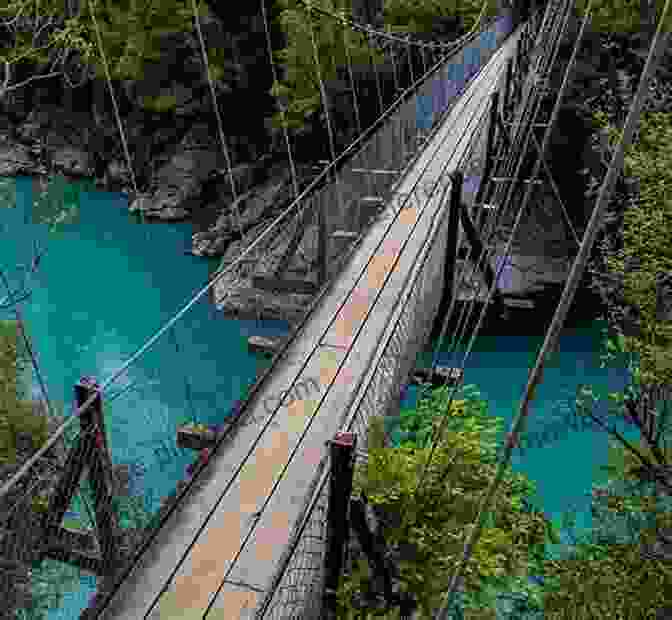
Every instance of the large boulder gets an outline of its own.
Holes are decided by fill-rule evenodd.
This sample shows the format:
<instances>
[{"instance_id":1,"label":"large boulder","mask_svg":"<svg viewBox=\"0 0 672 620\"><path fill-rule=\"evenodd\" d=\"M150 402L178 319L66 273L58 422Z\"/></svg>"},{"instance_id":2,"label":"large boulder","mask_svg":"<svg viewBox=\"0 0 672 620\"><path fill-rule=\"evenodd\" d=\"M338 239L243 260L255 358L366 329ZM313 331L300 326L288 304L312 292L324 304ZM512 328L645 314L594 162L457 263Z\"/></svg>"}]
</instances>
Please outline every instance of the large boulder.
<instances>
[{"instance_id":1,"label":"large boulder","mask_svg":"<svg viewBox=\"0 0 672 620\"><path fill-rule=\"evenodd\" d=\"M149 200L138 198L130 206L131 212L144 212L145 216L166 220L180 220L187 217L194 206L200 194L204 180L218 167L218 154L208 151L182 150L171 158L171 161L160 169L152 180L152 186L158 187Z\"/></svg>"},{"instance_id":2,"label":"large boulder","mask_svg":"<svg viewBox=\"0 0 672 620\"><path fill-rule=\"evenodd\" d=\"M192 237L192 254L199 256L222 256L226 254L232 240L240 240L241 231L246 244L252 241L250 233L259 223L275 216L286 206L291 198L291 187L287 168L275 168L271 177L267 181L240 194L232 201L222 201L218 209L219 215L215 223L206 231L194 233ZM238 167L238 174L234 175L238 181L237 186L241 188L249 188L260 175L253 165L246 167Z\"/></svg>"},{"instance_id":3,"label":"large boulder","mask_svg":"<svg viewBox=\"0 0 672 620\"><path fill-rule=\"evenodd\" d=\"M47 171L37 162L34 151L28 147L5 138L0 140L0 176L8 176L29 175L42 174Z\"/></svg>"},{"instance_id":4,"label":"large boulder","mask_svg":"<svg viewBox=\"0 0 672 620\"><path fill-rule=\"evenodd\" d=\"M91 154L84 149L68 145L63 145L55 149L51 155L51 161L53 169L68 176L85 177L89 177L93 175L93 163Z\"/></svg>"}]
</instances>

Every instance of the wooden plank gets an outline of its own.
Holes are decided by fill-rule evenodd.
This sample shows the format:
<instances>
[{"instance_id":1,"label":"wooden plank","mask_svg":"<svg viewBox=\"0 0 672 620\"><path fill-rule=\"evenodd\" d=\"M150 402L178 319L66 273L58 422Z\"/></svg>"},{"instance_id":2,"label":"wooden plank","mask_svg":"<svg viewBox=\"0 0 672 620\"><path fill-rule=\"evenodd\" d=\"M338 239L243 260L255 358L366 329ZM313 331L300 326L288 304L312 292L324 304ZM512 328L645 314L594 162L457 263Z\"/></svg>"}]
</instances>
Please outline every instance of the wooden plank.
<instances>
[{"instance_id":1,"label":"wooden plank","mask_svg":"<svg viewBox=\"0 0 672 620\"><path fill-rule=\"evenodd\" d=\"M519 298L507 297L503 297L502 299L504 306L513 308L530 309L535 309L535 304L531 299Z\"/></svg>"},{"instance_id":2,"label":"wooden plank","mask_svg":"<svg viewBox=\"0 0 672 620\"><path fill-rule=\"evenodd\" d=\"M359 235L359 233L354 231L348 231L339 230L332 232L331 237L335 239L356 239Z\"/></svg>"},{"instance_id":3,"label":"wooden plank","mask_svg":"<svg viewBox=\"0 0 672 620\"><path fill-rule=\"evenodd\" d=\"M282 343L282 339L269 337L255 336L251 336L247 339L248 345L248 351L252 353L273 353L281 347Z\"/></svg>"},{"instance_id":4,"label":"wooden plank","mask_svg":"<svg viewBox=\"0 0 672 620\"><path fill-rule=\"evenodd\" d=\"M442 366L436 366L433 373L431 368L421 368L416 370L412 373L410 383L413 385L419 385L425 383L432 383L433 386L437 386L461 384L464 379L464 373L462 369Z\"/></svg>"},{"instance_id":5,"label":"wooden plank","mask_svg":"<svg viewBox=\"0 0 672 620\"><path fill-rule=\"evenodd\" d=\"M352 172L361 173L382 174L397 175L401 174L401 171L395 170L381 170L373 169L355 168L350 169Z\"/></svg>"},{"instance_id":6,"label":"wooden plank","mask_svg":"<svg viewBox=\"0 0 672 620\"><path fill-rule=\"evenodd\" d=\"M307 294L312 294L316 293L318 289L317 285L311 282L302 280L293 280L277 278L270 278L259 276L253 276L253 286L262 290L292 293Z\"/></svg>"},{"instance_id":7,"label":"wooden plank","mask_svg":"<svg viewBox=\"0 0 672 620\"><path fill-rule=\"evenodd\" d=\"M84 570L96 573L98 575L104 575L104 563L100 554L94 551L97 547L95 535L86 531L59 527L46 547L43 556L56 560L72 564Z\"/></svg>"}]
</instances>

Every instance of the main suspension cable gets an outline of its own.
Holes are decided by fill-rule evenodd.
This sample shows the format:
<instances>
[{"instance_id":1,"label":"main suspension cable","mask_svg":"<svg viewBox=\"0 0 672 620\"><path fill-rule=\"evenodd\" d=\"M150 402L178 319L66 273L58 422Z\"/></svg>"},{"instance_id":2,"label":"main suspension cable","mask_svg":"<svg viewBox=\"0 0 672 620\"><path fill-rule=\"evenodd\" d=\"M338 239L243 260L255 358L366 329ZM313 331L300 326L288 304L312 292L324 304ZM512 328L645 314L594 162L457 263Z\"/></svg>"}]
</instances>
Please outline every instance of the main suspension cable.
<instances>
[{"instance_id":1,"label":"main suspension cable","mask_svg":"<svg viewBox=\"0 0 672 620\"><path fill-rule=\"evenodd\" d=\"M0 489L0 498L6 495L16 483L60 438L71 426L79 416L84 411L92 404L99 395L120 376L139 358L148 350L206 294L221 280L241 265L256 248L266 241L276 229L289 215L293 210L299 210L302 199L315 189L324 177L326 170L318 178L314 179L288 207L281 213L227 266L219 269L207 284L194 294L179 311L153 334L146 342L113 373L97 387L85 402L53 433L49 439ZM345 157L348 152L352 152L362 143L359 137L338 157Z\"/></svg>"},{"instance_id":2,"label":"main suspension cable","mask_svg":"<svg viewBox=\"0 0 672 620\"><path fill-rule=\"evenodd\" d=\"M353 19L342 14L334 13L315 5L309 0L297 0L304 8L311 10L340 21L354 29L373 34L394 42L404 44L408 43L407 39L400 36L396 36L386 32L378 30L369 25L361 24L357 22ZM480 13L470 31L457 39L448 43L425 43L412 40L411 44L419 48L438 49L449 50L459 46L476 32L480 25L491 0L484 0Z\"/></svg>"},{"instance_id":3,"label":"main suspension cable","mask_svg":"<svg viewBox=\"0 0 672 620\"><path fill-rule=\"evenodd\" d=\"M537 385L541 382L544 364L549 353L557 348L558 339L584 270L597 232L612 180L620 171L623 153L623 143L629 140L641 107L641 101L647 85L649 72L652 67L651 56L671 0L666 0L662 18L651 48L638 93L630 112L623 137L619 142L616 155L602 186L599 199L594 209L561 298L546 335L534 367L531 371L518 412L507 438L503 457L499 464L496 474L483 497L475 523L466 541L462 558L452 576L448 590L444 598L445 603L438 615L439 619L447 619L451 601L466 563L481 532L486 513L498 489L505 472L509 465L512 450L516 443L518 434L523 428L529 405L534 396ZM547 129L540 157L535 164L535 179L550 136L550 130L557 116L562 98L569 80L569 74L578 53L592 9L592 0L590 0L568 65L556 101L550 123ZM530 187L525 195L530 193Z\"/></svg>"},{"instance_id":4,"label":"main suspension cable","mask_svg":"<svg viewBox=\"0 0 672 620\"><path fill-rule=\"evenodd\" d=\"M140 196L127 142L116 98L113 87L108 63L103 44L103 42L95 12L94 0L89 0L89 7L96 34L99 49L105 72L107 85L109 90L115 113L115 117L122 142L123 147L136 200ZM140 208L141 219L144 224L144 210Z\"/></svg>"},{"instance_id":5,"label":"main suspension cable","mask_svg":"<svg viewBox=\"0 0 672 620\"><path fill-rule=\"evenodd\" d=\"M211 73L200 22L196 0L192 0L192 9L202 55L213 106L217 122L219 139L225 158L227 168L227 172L233 200L232 204L236 215L239 234L242 238L242 225L236 188L235 180L233 174L230 156L223 130L223 125Z\"/></svg>"},{"instance_id":6,"label":"main suspension cable","mask_svg":"<svg viewBox=\"0 0 672 620\"><path fill-rule=\"evenodd\" d=\"M292 186L294 195L293 198L296 199L299 193L299 189L296 170L287 126L286 113L285 105L282 101L278 101L280 110L283 134L287 150L289 162L292 181ZM270 31L265 4L266 0L260 0L264 25L267 47L272 74L273 84L279 84L275 62L273 57Z\"/></svg>"}]
</instances>

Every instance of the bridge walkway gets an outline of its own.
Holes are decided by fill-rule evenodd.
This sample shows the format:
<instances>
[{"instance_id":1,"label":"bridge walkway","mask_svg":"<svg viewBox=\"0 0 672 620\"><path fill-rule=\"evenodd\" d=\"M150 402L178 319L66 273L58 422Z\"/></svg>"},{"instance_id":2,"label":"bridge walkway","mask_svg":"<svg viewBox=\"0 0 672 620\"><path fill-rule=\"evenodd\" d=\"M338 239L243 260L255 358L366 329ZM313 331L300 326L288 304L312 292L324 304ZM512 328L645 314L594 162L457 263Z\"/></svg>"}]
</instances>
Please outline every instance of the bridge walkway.
<instances>
[{"instance_id":1,"label":"bridge walkway","mask_svg":"<svg viewBox=\"0 0 672 620\"><path fill-rule=\"evenodd\" d=\"M246 418L225 443L219 445L209 464L196 479L102 614L102 619L221 620L252 618L272 580L319 463L325 452L325 442L334 436L355 397L410 274L426 250L424 240L440 225L442 205L439 191L429 200L399 209L398 200L391 200L338 278L333 283L294 338L277 370L248 406ZM393 189L392 196L409 193L421 177L424 183L439 179L446 164L449 172L455 169L470 144L471 138L521 34L519 28L507 39L472 81Z\"/></svg>"}]
</instances>

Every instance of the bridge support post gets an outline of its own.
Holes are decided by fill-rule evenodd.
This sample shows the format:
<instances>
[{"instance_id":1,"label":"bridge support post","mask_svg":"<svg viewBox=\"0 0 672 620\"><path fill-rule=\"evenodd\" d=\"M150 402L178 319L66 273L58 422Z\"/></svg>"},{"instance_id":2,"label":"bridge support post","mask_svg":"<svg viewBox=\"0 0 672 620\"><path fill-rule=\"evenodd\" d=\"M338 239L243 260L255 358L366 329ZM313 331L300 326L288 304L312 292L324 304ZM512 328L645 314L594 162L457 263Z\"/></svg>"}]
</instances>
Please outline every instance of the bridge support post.
<instances>
[{"instance_id":1,"label":"bridge support post","mask_svg":"<svg viewBox=\"0 0 672 620\"><path fill-rule=\"evenodd\" d=\"M111 574L115 567L117 554L116 527L112 504L113 491L112 466L109 449L106 436L101 397L99 393L88 410L82 413L80 419L81 433L83 437L88 433L93 446L89 466L89 477L94 491L95 511L96 520L101 539L99 543L101 549L103 574ZM80 406L93 395L98 385L92 378L84 377L74 386L78 406Z\"/></svg>"},{"instance_id":2,"label":"bridge support post","mask_svg":"<svg viewBox=\"0 0 672 620\"><path fill-rule=\"evenodd\" d=\"M97 394L91 405L80 415L81 434L76 444L69 452L64 471L49 502L48 510L44 518L43 525L45 544L43 556L74 564L102 575L111 575L116 567L119 550L116 538L116 521L112 506L113 488L111 461L105 435L101 396ZM85 466L89 471L89 478L93 488L97 529L100 535L101 558L92 553L91 536L85 532L61 528L61 523L79 484ZM75 387L76 404L80 408L94 393L98 386L93 379L84 376Z\"/></svg>"},{"instance_id":3,"label":"bridge support post","mask_svg":"<svg viewBox=\"0 0 672 620\"><path fill-rule=\"evenodd\" d=\"M498 92L491 93L491 101L488 131L486 139L485 156L485 163L481 181L474 200L473 207L475 207L474 220L479 231L480 231L485 210L481 203L492 172L493 160L494 160L493 153L495 141L495 132L497 128L497 121L499 96Z\"/></svg>"},{"instance_id":4,"label":"bridge support post","mask_svg":"<svg viewBox=\"0 0 672 620\"><path fill-rule=\"evenodd\" d=\"M338 432L329 443L330 449L330 477L329 500L327 516L327 545L324 563L323 602L322 618L336 620L337 591L343 566L344 554L349 537L348 509L351 495L354 466L354 455L356 447L356 435L352 433L346 433Z\"/></svg>"},{"instance_id":5,"label":"bridge support post","mask_svg":"<svg viewBox=\"0 0 672 620\"><path fill-rule=\"evenodd\" d=\"M459 171L454 171L451 176L451 184L449 205L447 241L444 268L444 277L442 297L438 308L436 321L439 326L449 310L455 294L455 273L457 261L458 245L459 217L463 180L463 173ZM437 334L435 324L434 333Z\"/></svg>"},{"instance_id":6,"label":"bridge support post","mask_svg":"<svg viewBox=\"0 0 672 620\"><path fill-rule=\"evenodd\" d=\"M327 215L326 211L326 207L323 200L319 200L320 198L318 193L318 211L317 215L318 221L318 287L323 286L326 281L328 276L327 269L327 240L326 219ZM328 189L324 192L328 194Z\"/></svg>"},{"instance_id":7,"label":"bridge support post","mask_svg":"<svg viewBox=\"0 0 672 620\"><path fill-rule=\"evenodd\" d=\"M470 219L466 205L460 203L459 208L459 212L463 228L467 238L473 250L473 256L478 257L477 261L484 260L484 264L477 264L474 266L482 271L488 291L492 288L495 281L496 275L485 253L483 244L479 235ZM496 310L499 314L503 313L505 309L502 297L499 289L495 287L493 293L493 301Z\"/></svg>"},{"instance_id":8,"label":"bridge support post","mask_svg":"<svg viewBox=\"0 0 672 620\"><path fill-rule=\"evenodd\" d=\"M503 100L502 103L502 115L505 121L510 121L511 102L512 74L513 59L509 58L507 61L505 79Z\"/></svg>"},{"instance_id":9,"label":"bridge support post","mask_svg":"<svg viewBox=\"0 0 672 620\"><path fill-rule=\"evenodd\" d=\"M515 63L514 86L512 94L512 108L514 111L520 100L522 93L524 72L523 67L523 63L522 42L520 37L516 43L515 58Z\"/></svg>"}]
</instances>

